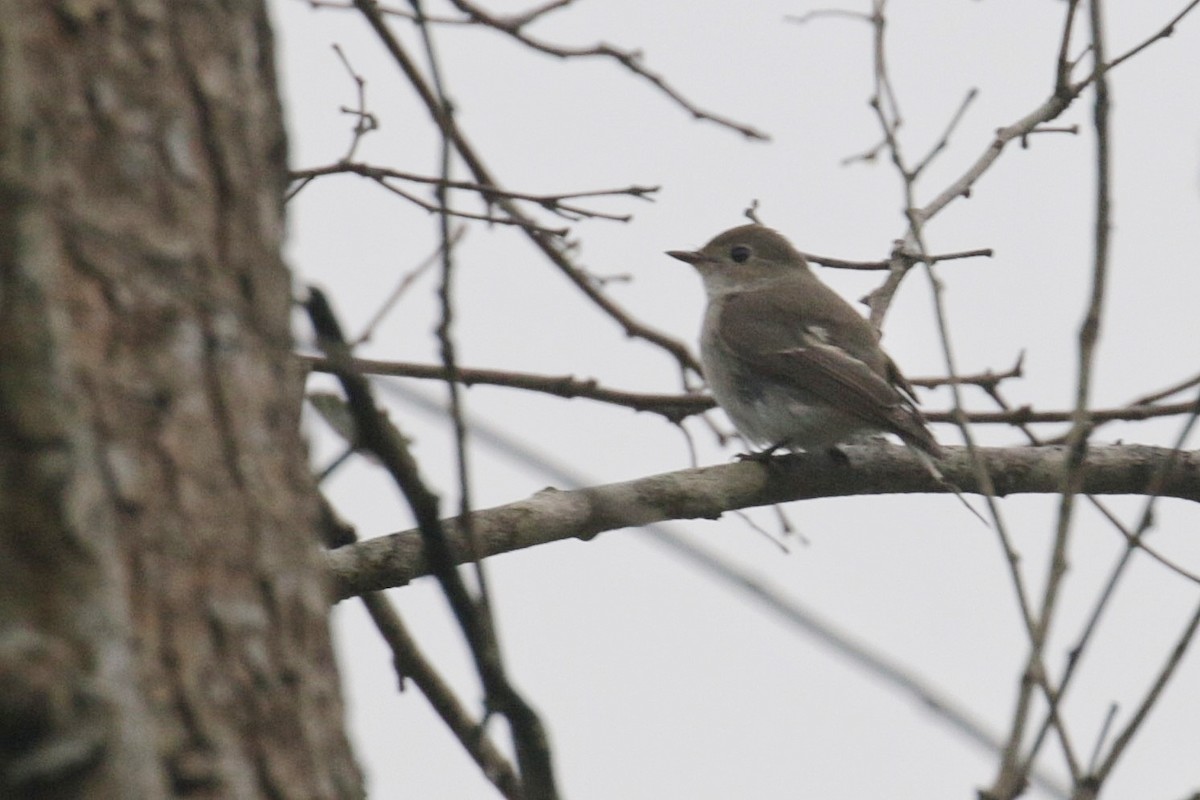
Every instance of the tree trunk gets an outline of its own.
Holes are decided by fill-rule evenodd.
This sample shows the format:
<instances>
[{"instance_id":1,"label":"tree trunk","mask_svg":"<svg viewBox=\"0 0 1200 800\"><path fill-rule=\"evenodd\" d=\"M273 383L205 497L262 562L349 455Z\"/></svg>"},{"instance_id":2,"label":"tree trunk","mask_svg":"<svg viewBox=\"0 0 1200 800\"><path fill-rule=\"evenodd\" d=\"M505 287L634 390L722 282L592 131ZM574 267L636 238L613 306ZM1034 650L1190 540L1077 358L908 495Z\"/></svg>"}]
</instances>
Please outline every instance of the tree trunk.
<instances>
[{"instance_id":1,"label":"tree trunk","mask_svg":"<svg viewBox=\"0 0 1200 800\"><path fill-rule=\"evenodd\" d=\"M291 360L289 276L280 258L285 148L266 10L260 0L0 0L0 798L341 798L362 796L361 780L342 730L343 712L327 629L329 592L318 561L316 497L298 430L300 377Z\"/></svg>"}]
</instances>

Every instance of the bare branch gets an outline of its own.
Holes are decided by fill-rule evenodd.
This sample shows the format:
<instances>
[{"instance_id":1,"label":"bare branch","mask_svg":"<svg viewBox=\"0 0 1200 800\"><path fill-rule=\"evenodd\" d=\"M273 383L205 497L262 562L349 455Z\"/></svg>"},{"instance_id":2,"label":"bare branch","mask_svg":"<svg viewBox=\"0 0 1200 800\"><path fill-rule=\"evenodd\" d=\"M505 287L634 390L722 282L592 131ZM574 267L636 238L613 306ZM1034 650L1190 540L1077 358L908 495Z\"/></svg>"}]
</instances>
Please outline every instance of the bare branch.
<instances>
[{"instance_id":1,"label":"bare branch","mask_svg":"<svg viewBox=\"0 0 1200 800\"><path fill-rule=\"evenodd\" d=\"M870 318L877 327L881 325L895 292L911 265L902 255L906 251L929 254L923 227L928 219L916 205L916 183L919 170L909 167L897 134L903 122L898 101L890 79L885 44L886 0L873 0L875 92L870 102L878 121L887 150L902 182L908 231L893 249L889 276L882 286L869 296ZM958 425L965 443L973 478L983 494L1007 567L1023 623L1031 641L1037 641L1037 627L1024 577L1017 567L1019 556L996 501L997 489L965 416L959 383L954 381L958 374L945 306L943 285L934 272L934 266L925 259L924 270L930 285L937 328L946 370L952 381L949 385L954 407L953 421ZM1048 683L1040 651L1035 651L1024 674L1008 740L1002 753L1000 775L1010 776L1019 762L1021 737L1025 728L1033 689L1041 689L1051 709L1051 717L1073 779L1078 778L1079 770L1067 732L1057 715L1054 688Z\"/></svg>"},{"instance_id":2,"label":"bare branch","mask_svg":"<svg viewBox=\"0 0 1200 800\"><path fill-rule=\"evenodd\" d=\"M591 538L602 532L672 519L714 519L732 510L821 497L907 493L947 493L947 486L934 480L918 459L899 446L874 444L843 447L851 465L833 469L826 454L798 454L774 459L770 465L745 462L678 471L621 483L567 491L546 489L526 500L474 513L472 522L485 557L556 541ZM1096 495L1146 493L1148 476L1170 461L1172 465L1163 478L1161 495L1200 503L1200 452L1134 445L1111 445L1090 447L1085 463L1083 491ZM338 598L406 584L429 571L421 536L411 531L371 539L332 551L328 555ZM996 494L1057 493L1067 461L1064 448L977 448L994 480ZM965 448L949 448L949 458L939 463L946 478L964 492L981 492ZM442 520L454 556L461 564L468 554L458 520Z\"/></svg>"},{"instance_id":3,"label":"bare branch","mask_svg":"<svg viewBox=\"0 0 1200 800\"><path fill-rule=\"evenodd\" d=\"M463 14L465 18L450 18L435 16L421 17L427 22L435 24L477 25L493 29L510 37L533 50L562 59L581 58L602 58L614 61L638 77L648 82L695 119L708 121L736 132L752 140L769 141L769 135L753 127L701 108L686 98L661 75L652 71L643 64L643 54L637 50L624 50L605 43L600 43L586 47L574 47L553 44L529 35L524 29L531 23L550 12L569 5L573 0L555 0L520 14L505 16L490 13L474 3L463 0L449 0ZM362 4L356 0L307 0L312 8L362 8ZM372 3L377 14L417 21L420 15L400 9Z\"/></svg>"},{"instance_id":4,"label":"bare branch","mask_svg":"<svg viewBox=\"0 0 1200 800\"><path fill-rule=\"evenodd\" d=\"M619 189L597 190L543 194L520 192L468 181L453 180L350 161L343 161L326 166L290 171L290 180L308 182L317 177L339 174L354 174L369 178L389 188L388 178L441 187L477 192L489 205L499 197L530 202L569 220L576 221L585 218L601 218L625 222L631 220L631 215L618 215L577 207L565 201L594 197L627 196L652 202L652 195L661 189L657 186L631 186Z\"/></svg>"},{"instance_id":5,"label":"bare branch","mask_svg":"<svg viewBox=\"0 0 1200 800\"><path fill-rule=\"evenodd\" d=\"M351 141L346 154L342 160L347 162L352 160L362 139L366 134L379 128L378 118L367 110L366 97L366 79L355 70L339 44L334 44L333 48L339 59L356 86L357 98L357 108L342 107L340 111L354 116L356 120Z\"/></svg>"},{"instance_id":6,"label":"bare branch","mask_svg":"<svg viewBox=\"0 0 1200 800\"><path fill-rule=\"evenodd\" d=\"M459 367L457 371L459 381L466 385L489 385L540 392L569 399L582 398L623 406L634 410L660 414L671 422L677 422L715 407L715 402L706 394L658 394L633 392L603 387L595 380L512 371ZM930 422L956 423L960 418L972 423L1022 425L1041 423L1064 423L1073 420L1074 412L1069 410L1035 410L1027 405L1002 411L928 411L923 414ZM1190 401L1172 404L1150 404L1091 410L1088 415L1093 425L1114 421L1135 421L1188 414L1195 410L1195 402ZM424 379L445 380L448 374L443 367L436 365L352 358L348 363L360 373ZM961 376L957 378L914 378L909 381L916 386L975 385L986 388L1010 376L1006 373L995 374L989 371L981 374ZM322 357L299 355L300 359L317 371L336 372L335 365Z\"/></svg>"},{"instance_id":7,"label":"bare branch","mask_svg":"<svg viewBox=\"0 0 1200 800\"><path fill-rule=\"evenodd\" d=\"M517 223L535 246L587 297L620 325L628 335L638 337L658 346L673 356L682 370L700 374L699 364L686 345L636 320L594 285L568 257L560 242L530 220L513 201L502 197L497 200L497 205ZM372 0L352 0L367 20L423 102L435 123L453 143L457 152L478 183L487 186L497 186L497 182L451 116L445 114L434 93L400 42L392 33Z\"/></svg>"},{"instance_id":8,"label":"bare branch","mask_svg":"<svg viewBox=\"0 0 1200 800\"><path fill-rule=\"evenodd\" d=\"M800 252L806 260L826 267L862 271L879 271L892 269L892 260L872 261L852 261ZM911 259L912 263L916 263L928 260L930 263L979 257L993 257L994 251L990 248L982 248L944 254L925 256L914 254L900 254Z\"/></svg>"},{"instance_id":9,"label":"bare branch","mask_svg":"<svg viewBox=\"0 0 1200 800\"><path fill-rule=\"evenodd\" d=\"M958 385L974 385L983 388L989 392L1005 380L1023 377L1023 371L1024 351L1022 350L1013 366L1006 371L997 373L989 369L982 373L976 374L962 375L952 378L946 377L909 379L910 385L931 388L947 385L954 383ZM1000 404L1004 401L997 399Z\"/></svg>"},{"instance_id":10,"label":"bare branch","mask_svg":"<svg viewBox=\"0 0 1200 800\"><path fill-rule=\"evenodd\" d=\"M1131 401L1130 405L1134 406L1141 405L1148 405L1187 390L1200 384L1200 373L1161 390L1140 397Z\"/></svg>"},{"instance_id":11,"label":"bare branch","mask_svg":"<svg viewBox=\"0 0 1200 800\"><path fill-rule=\"evenodd\" d=\"M354 341L351 345L356 346L370 340L378 326L399 300L415 282L418 278L439 261L442 252L447 242L440 242L436 251L402 276L396 287L383 302L375 313L369 320L358 337ZM448 244L453 247L462 239L466 232L466 225L459 225L451 234Z\"/></svg>"},{"instance_id":12,"label":"bare branch","mask_svg":"<svg viewBox=\"0 0 1200 800\"><path fill-rule=\"evenodd\" d=\"M1098 788L1107 778L1158 700L1183 659L1200 625L1200 604L1198 604L1188 622L1184 627L1176 644L1131 720L1116 738L1110 752L1094 775L1094 782Z\"/></svg>"},{"instance_id":13,"label":"bare branch","mask_svg":"<svg viewBox=\"0 0 1200 800\"><path fill-rule=\"evenodd\" d=\"M1058 77L1054 93L1036 108L1009 126L998 129L991 144L963 174L916 213L923 220L929 220L955 199L968 196L973 185L993 164L1008 143L1015 139L1023 139L1046 123L1058 117L1096 78L1097 70L1078 82L1069 82L1070 67L1066 64L1065 55L1068 45L1074 12L1079 0L1070 0L1058 64ZM1143 42L1107 65L1107 70L1116 67L1155 42L1171 35L1176 24L1199 4L1200 0L1191 0L1186 7L1161 29Z\"/></svg>"},{"instance_id":14,"label":"bare branch","mask_svg":"<svg viewBox=\"0 0 1200 800\"><path fill-rule=\"evenodd\" d=\"M1182 449L1200 417L1200 394L1198 394L1188 418L1177 435L1172 451L1173 457L1160 465L1148 484L1147 497L1136 531L1130 532L1094 497L1089 498L1126 538L1126 548L1114 566L1091 612L1075 645L1071 647L1066 667L1060 683L1060 691L1055 700L1056 705L1062 701L1062 697L1069 688L1086 649L1090 643L1102 617L1136 551L1143 550L1168 567L1191 579L1191 574L1181 570L1144 545L1144 539L1153 524L1155 506L1160 495L1158 489L1165 475L1173 469L1179 456L1184 453ZM1039 732L1025 760L1022 774L1028 773L1037 756L1049 723L1048 718ZM1087 779L1098 790L1104 779L1093 773Z\"/></svg>"},{"instance_id":15,"label":"bare branch","mask_svg":"<svg viewBox=\"0 0 1200 800\"><path fill-rule=\"evenodd\" d=\"M524 32L523 28L527 21L524 17L506 18L490 14L474 3L463 0L449 0L452 4L474 21L510 36L533 50L564 59L596 57L614 60L634 74L649 82L679 106L696 119L709 121L735 131L752 140L766 141L770 139L767 134L752 127L702 109L688 100L661 76L644 66L642 52L635 50L623 50L604 43L599 43L589 47L571 47L551 44L531 36Z\"/></svg>"},{"instance_id":16,"label":"bare branch","mask_svg":"<svg viewBox=\"0 0 1200 800\"><path fill-rule=\"evenodd\" d=\"M799 25L803 25L821 18L844 18L870 22L871 16L860 12L838 9L817 9L801 15L785 15L784 20Z\"/></svg>"},{"instance_id":17,"label":"bare branch","mask_svg":"<svg viewBox=\"0 0 1200 800\"><path fill-rule=\"evenodd\" d=\"M1174 33L1175 27L1182 19L1200 4L1200 0L1190 0L1190 2L1163 27L1142 42L1108 63L1106 69L1111 70L1139 53L1157 41L1170 37Z\"/></svg>"},{"instance_id":18,"label":"bare branch","mask_svg":"<svg viewBox=\"0 0 1200 800\"><path fill-rule=\"evenodd\" d=\"M487 778L507 800L523 800L519 778L504 756L487 737L484 727L473 719L448 685L426 658L404 624L397 610L383 592L367 592L361 598L378 630L391 651L397 674L401 682L406 678L413 680L450 731L476 763Z\"/></svg>"},{"instance_id":19,"label":"bare branch","mask_svg":"<svg viewBox=\"0 0 1200 800\"><path fill-rule=\"evenodd\" d=\"M638 411L647 411L660 414L673 423L715 407L714 401L706 395L694 394L646 394L606 388L593 379L579 379L572 376L550 376L520 372L459 367L456 378L465 385L489 385L540 392L568 399L584 398L626 407ZM439 380L445 380L448 374L443 366L415 363L354 359L350 364L362 374L369 374ZM327 359L311 356L298 356L314 370L331 373L336 367Z\"/></svg>"},{"instance_id":20,"label":"bare branch","mask_svg":"<svg viewBox=\"0 0 1200 800\"><path fill-rule=\"evenodd\" d=\"M917 178L947 146L950 138L963 118L970 105L978 95L978 88L971 88L967 93L963 101L951 119L941 137L934 145L929 152L916 166L912 171L912 178Z\"/></svg>"},{"instance_id":21,"label":"bare branch","mask_svg":"<svg viewBox=\"0 0 1200 800\"><path fill-rule=\"evenodd\" d=\"M575 0L553 0L542 7L536 7L527 12L503 18L509 24L522 27L550 12L568 5ZM477 20L466 17L451 17L422 14L424 21L439 25L451 25L466 26L479 24ZM350 10L355 8L354 0L304 0L314 9L325 8L343 10ZM411 11L380 3L376 6L382 15L413 21L417 21L418 15Z\"/></svg>"},{"instance_id":22,"label":"bare branch","mask_svg":"<svg viewBox=\"0 0 1200 800\"><path fill-rule=\"evenodd\" d=\"M1097 173L1093 272L1089 303L1078 334L1079 345L1075 407L1067 444L1067 468L1063 474L1056 532L1028 662L1029 669L1042 662L1067 565L1066 556L1076 498L1082 490L1084 464L1089 446L1088 439L1092 429L1089 411L1092 363L1099 336L1103 306L1106 293L1110 236L1110 182L1108 85L1104 65L1105 44L1100 0L1090 0L1091 44L1099 68L1095 76L1094 123L1097 135L1096 169ZM1025 770L1021 769L1014 775L1002 775L1000 780L1015 788L1024 778ZM1072 775L1078 783L1081 775L1079 765L1068 752ZM1058 696L1051 699L1051 714L1057 714ZM1023 694L1030 690L1022 686Z\"/></svg>"},{"instance_id":23,"label":"bare branch","mask_svg":"<svg viewBox=\"0 0 1200 800\"><path fill-rule=\"evenodd\" d=\"M408 502L417 522L424 551L463 632L485 691L489 710L503 714L513 729L523 781L548 789L537 797L552 800L556 795L546 736L537 714L507 679L491 618L473 597L456 569L455 549L439 516L439 500L425 484L407 444L377 408L367 380L348 366L349 352L336 319L323 294L310 288L306 308L323 347L338 367L337 373L347 397L361 446L371 451L388 471Z\"/></svg>"}]
</instances>

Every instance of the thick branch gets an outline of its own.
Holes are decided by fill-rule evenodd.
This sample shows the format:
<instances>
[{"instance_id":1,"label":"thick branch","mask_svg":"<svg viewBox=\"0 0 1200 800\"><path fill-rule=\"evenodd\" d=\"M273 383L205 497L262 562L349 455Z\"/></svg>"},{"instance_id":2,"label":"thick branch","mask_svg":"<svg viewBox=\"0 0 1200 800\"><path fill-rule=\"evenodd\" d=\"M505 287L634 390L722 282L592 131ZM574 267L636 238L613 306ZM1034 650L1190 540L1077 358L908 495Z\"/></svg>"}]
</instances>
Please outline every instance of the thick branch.
<instances>
[{"instance_id":1,"label":"thick branch","mask_svg":"<svg viewBox=\"0 0 1200 800\"><path fill-rule=\"evenodd\" d=\"M570 538L587 539L606 531L673 519L716 518L731 510L820 497L905 493L943 493L949 489L933 480L922 464L902 447L886 445L844 446L851 466L833 466L825 454L800 454L777 459L769 466L747 462L672 472L626 482L569 491L545 490L525 500L473 513L471 522L479 553L485 557ZM1089 494L1156 494L1200 502L1200 451L1177 453L1171 449L1132 445L1092 446L1084 461L1082 491ZM405 584L428 573L420 536L411 530L339 548L328 554L338 598ZM977 448L994 482L996 494L1058 493L1067 457L1064 447ZM952 453L940 465L946 479L965 492L979 492L974 470L964 448L948 448ZM443 521L447 539L460 564L468 559L460 519ZM1156 476L1167 464L1175 452L1175 464L1155 487Z\"/></svg>"}]
</instances>

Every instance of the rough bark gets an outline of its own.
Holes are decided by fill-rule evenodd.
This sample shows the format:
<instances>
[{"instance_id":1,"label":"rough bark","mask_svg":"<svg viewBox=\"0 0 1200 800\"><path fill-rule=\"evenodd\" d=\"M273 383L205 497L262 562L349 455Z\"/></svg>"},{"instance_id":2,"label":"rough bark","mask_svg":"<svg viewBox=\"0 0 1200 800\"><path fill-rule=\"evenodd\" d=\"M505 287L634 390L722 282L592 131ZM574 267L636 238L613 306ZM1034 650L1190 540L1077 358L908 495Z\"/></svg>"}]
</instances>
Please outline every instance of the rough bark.
<instances>
[{"instance_id":1,"label":"rough bark","mask_svg":"<svg viewBox=\"0 0 1200 800\"><path fill-rule=\"evenodd\" d=\"M0 797L121 798L334 798L362 796L361 779L349 753L327 626L329 594L317 548L315 498L297 425L300 377L290 356L288 275L280 257L285 149L266 11L259 0L0 0Z\"/></svg>"}]
</instances>

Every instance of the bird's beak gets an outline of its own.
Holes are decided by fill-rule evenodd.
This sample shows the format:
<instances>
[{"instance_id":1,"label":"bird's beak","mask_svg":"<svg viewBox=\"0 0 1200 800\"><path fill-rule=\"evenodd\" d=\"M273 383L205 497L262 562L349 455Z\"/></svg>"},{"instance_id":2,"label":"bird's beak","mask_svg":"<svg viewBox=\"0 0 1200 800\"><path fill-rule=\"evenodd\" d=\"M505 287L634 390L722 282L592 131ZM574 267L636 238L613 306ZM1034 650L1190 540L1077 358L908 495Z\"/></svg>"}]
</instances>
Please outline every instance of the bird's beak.
<instances>
[{"instance_id":1,"label":"bird's beak","mask_svg":"<svg viewBox=\"0 0 1200 800\"><path fill-rule=\"evenodd\" d=\"M684 262L694 265L699 262L706 259L700 252L690 251L676 251L667 251L667 255Z\"/></svg>"}]
</instances>

